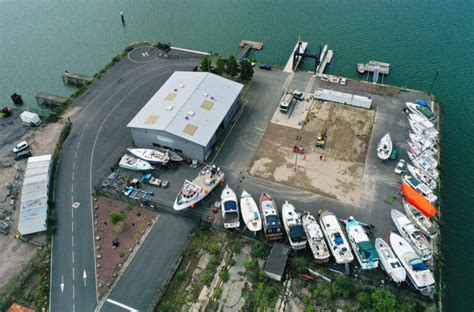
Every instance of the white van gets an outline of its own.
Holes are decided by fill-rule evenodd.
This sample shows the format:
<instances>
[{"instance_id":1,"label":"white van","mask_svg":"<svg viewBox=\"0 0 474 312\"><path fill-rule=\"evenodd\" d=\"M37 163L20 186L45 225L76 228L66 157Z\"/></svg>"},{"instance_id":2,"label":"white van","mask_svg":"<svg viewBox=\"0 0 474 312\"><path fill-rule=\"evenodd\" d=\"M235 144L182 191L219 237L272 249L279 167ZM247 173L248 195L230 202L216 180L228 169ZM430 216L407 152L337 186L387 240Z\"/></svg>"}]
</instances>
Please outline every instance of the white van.
<instances>
[{"instance_id":1,"label":"white van","mask_svg":"<svg viewBox=\"0 0 474 312\"><path fill-rule=\"evenodd\" d=\"M293 104L294 98L293 94L289 93L287 93L283 98L281 101L279 106L280 112L285 113L287 113L289 110L292 104Z\"/></svg>"}]
</instances>

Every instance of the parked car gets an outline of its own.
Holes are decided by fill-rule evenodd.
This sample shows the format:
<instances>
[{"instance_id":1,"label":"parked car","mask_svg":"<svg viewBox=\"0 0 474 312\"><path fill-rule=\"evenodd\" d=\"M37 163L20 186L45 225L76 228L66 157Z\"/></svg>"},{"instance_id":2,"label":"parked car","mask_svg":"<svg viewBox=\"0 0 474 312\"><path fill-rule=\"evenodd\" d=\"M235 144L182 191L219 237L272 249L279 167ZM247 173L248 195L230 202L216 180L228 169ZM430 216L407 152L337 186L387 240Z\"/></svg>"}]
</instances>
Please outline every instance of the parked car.
<instances>
[{"instance_id":1,"label":"parked car","mask_svg":"<svg viewBox=\"0 0 474 312\"><path fill-rule=\"evenodd\" d=\"M21 151L25 150L29 148L29 144L25 141L23 141L19 143L13 148L13 152L16 153L20 152Z\"/></svg>"},{"instance_id":2,"label":"parked car","mask_svg":"<svg viewBox=\"0 0 474 312\"><path fill-rule=\"evenodd\" d=\"M304 93L302 91L296 90L293 93L294 97L298 100L302 100L300 101L304 100Z\"/></svg>"},{"instance_id":3,"label":"parked car","mask_svg":"<svg viewBox=\"0 0 474 312\"><path fill-rule=\"evenodd\" d=\"M270 64L263 64L259 65L259 68L262 69L267 70L271 70L272 68Z\"/></svg>"},{"instance_id":4,"label":"parked car","mask_svg":"<svg viewBox=\"0 0 474 312\"><path fill-rule=\"evenodd\" d=\"M31 150L27 149L25 150L23 150L17 153L15 153L14 158L16 160L22 160L20 159L28 158L32 156Z\"/></svg>"},{"instance_id":5,"label":"parked car","mask_svg":"<svg viewBox=\"0 0 474 312\"><path fill-rule=\"evenodd\" d=\"M347 78L342 78L341 77L340 84L344 86L347 85Z\"/></svg>"},{"instance_id":6,"label":"parked car","mask_svg":"<svg viewBox=\"0 0 474 312\"><path fill-rule=\"evenodd\" d=\"M8 235L10 230L10 226L5 222L4 221L0 221L0 233L2 233L6 235Z\"/></svg>"},{"instance_id":7,"label":"parked car","mask_svg":"<svg viewBox=\"0 0 474 312\"><path fill-rule=\"evenodd\" d=\"M396 166L394 170L394 173L401 175L405 168L406 163L405 160L401 159L400 159Z\"/></svg>"}]
</instances>

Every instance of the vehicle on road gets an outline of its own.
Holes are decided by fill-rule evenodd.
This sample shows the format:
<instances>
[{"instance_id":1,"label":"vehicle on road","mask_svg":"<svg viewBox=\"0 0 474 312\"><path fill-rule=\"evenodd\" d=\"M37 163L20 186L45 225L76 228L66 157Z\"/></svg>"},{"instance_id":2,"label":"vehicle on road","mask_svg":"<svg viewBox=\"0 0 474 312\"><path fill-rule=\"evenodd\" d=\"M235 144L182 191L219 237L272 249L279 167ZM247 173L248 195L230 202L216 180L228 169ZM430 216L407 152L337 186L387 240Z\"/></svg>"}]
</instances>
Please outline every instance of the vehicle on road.
<instances>
[{"instance_id":1,"label":"vehicle on road","mask_svg":"<svg viewBox=\"0 0 474 312\"><path fill-rule=\"evenodd\" d=\"M23 150L14 154L14 159L16 160L20 160L26 158L28 158L32 156L31 150L27 149L25 150Z\"/></svg>"},{"instance_id":2,"label":"vehicle on road","mask_svg":"<svg viewBox=\"0 0 474 312\"><path fill-rule=\"evenodd\" d=\"M303 101L301 100L304 100L304 93L302 91L296 90L294 92L293 90L293 95L295 99Z\"/></svg>"},{"instance_id":3,"label":"vehicle on road","mask_svg":"<svg viewBox=\"0 0 474 312\"><path fill-rule=\"evenodd\" d=\"M267 70L271 70L272 68L273 67L269 64L264 64L266 63L259 65L259 68L262 69Z\"/></svg>"},{"instance_id":4,"label":"vehicle on road","mask_svg":"<svg viewBox=\"0 0 474 312\"><path fill-rule=\"evenodd\" d=\"M340 83L340 85L344 85L343 86L347 85L347 78L341 78Z\"/></svg>"},{"instance_id":5,"label":"vehicle on road","mask_svg":"<svg viewBox=\"0 0 474 312\"><path fill-rule=\"evenodd\" d=\"M13 148L13 152L16 153L20 152L21 151L25 150L29 148L29 144L25 141L23 141L19 143Z\"/></svg>"},{"instance_id":6,"label":"vehicle on road","mask_svg":"<svg viewBox=\"0 0 474 312\"><path fill-rule=\"evenodd\" d=\"M396 166L394 170L394 174L395 173L399 175L403 174L402 173L405 169L406 163L404 159L400 159Z\"/></svg>"}]
</instances>

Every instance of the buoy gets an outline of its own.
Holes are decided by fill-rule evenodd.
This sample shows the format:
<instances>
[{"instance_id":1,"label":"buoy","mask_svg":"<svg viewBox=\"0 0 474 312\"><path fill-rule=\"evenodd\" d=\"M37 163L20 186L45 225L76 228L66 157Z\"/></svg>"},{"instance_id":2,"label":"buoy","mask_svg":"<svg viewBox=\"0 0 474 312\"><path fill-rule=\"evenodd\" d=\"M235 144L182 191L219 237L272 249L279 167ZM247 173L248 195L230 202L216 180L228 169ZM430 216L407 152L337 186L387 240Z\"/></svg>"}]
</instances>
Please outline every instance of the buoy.
<instances>
[{"instance_id":1,"label":"buoy","mask_svg":"<svg viewBox=\"0 0 474 312\"><path fill-rule=\"evenodd\" d=\"M225 179L224 181L224 178L221 178L220 181L220 183L224 183Z\"/></svg>"},{"instance_id":2,"label":"buoy","mask_svg":"<svg viewBox=\"0 0 474 312\"><path fill-rule=\"evenodd\" d=\"M204 192L207 196L208 193L208 189L205 189Z\"/></svg>"},{"instance_id":3,"label":"buoy","mask_svg":"<svg viewBox=\"0 0 474 312\"><path fill-rule=\"evenodd\" d=\"M216 214L218 212L218 208L214 207L212 207L211 210L212 213Z\"/></svg>"},{"instance_id":4,"label":"buoy","mask_svg":"<svg viewBox=\"0 0 474 312\"><path fill-rule=\"evenodd\" d=\"M196 207L195 204L192 204L191 207L193 209Z\"/></svg>"}]
</instances>

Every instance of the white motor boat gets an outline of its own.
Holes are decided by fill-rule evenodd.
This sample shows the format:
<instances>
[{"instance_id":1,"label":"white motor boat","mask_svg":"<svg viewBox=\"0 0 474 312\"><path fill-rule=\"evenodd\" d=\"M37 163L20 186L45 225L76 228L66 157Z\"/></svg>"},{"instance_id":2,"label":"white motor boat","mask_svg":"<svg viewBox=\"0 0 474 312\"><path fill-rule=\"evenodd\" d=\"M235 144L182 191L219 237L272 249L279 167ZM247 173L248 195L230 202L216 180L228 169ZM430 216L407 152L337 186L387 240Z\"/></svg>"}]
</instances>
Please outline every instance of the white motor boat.
<instances>
[{"instance_id":1,"label":"white motor boat","mask_svg":"<svg viewBox=\"0 0 474 312\"><path fill-rule=\"evenodd\" d=\"M427 217L415 207L409 203L403 198L403 203L405 211L409 219L426 235L431 238L435 237L438 232L434 224L430 221L428 217Z\"/></svg>"},{"instance_id":2,"label":"white motor boat","mask_svg":"<svg viewBox=\"0 0 474 312\"><path fill-rule=\"evenodd\" d=\"M361 266L362 270L374 269L378 267L379 258L376 250L373 243L372 243L367 235L365 230L361 224L356 220L352 217L348 217L350 218L346 222L346 230L349 241Z\"/></svg>"},{"instance_id":3,"label":"white motor boat","mask_svg":"<svg viewBox=\"0 0 474 312\"><path fill-rule=\"evenodd\" d=\"M379 159L385 160L389 158L392 152L393 144L390 136L387 132L382 138L378 144L377 149L377 155Z\"/></svg>"},{"instance_id":4,"label":"white motor boat","mask_svg":"<svg viewBox=\"0 0 474 312\"><path fill-rule=\"evenodd\" d=\"M431 177L424 171L420 170L420 169L409 164L407 164L407 168L411 175L428 186L429 188L433 190L437 188L436 180Z\"/></svg>"},{"instance_id":5,"label":"white motor boat","mask_svg":"<svg viewBox=\"0 0 474 312\"><path fill-rule=\"evenodd\" d=\"M260 198L259 203L260 213L262 218L264 234L266 240L270 241L279 240L283 237L283 230L278 211L275 203L271 196L267 193L263 193Z\"/></svg>"},{"instance_id":6,"label":"white motor boat","mask_svg":"<svg viewBox=\"0 0 474 312\"><path fill-rule=\"evenodd\" d=\"M436 122L436 117L434 113L432 112L430 108L414 103L410 102L406 102L406 106L409 110L410 112L426 119L434 123Z\"/></svg>"},{"instance_id":7,"label":"white motor boat","mask_svg":"<svg viewBox=\"0 0 474 312\"><path fill-rule=\"evenodd\" d=\"M321 229L319 225L314 216L309 213L310 212L305 212L302 218L303 226L307 237L308 243L312 252L317 263L324 263L328 261L330 257L330 253L328 247Z\"/></svg>"},{"instance_id":8,"label":"white motor boat","mask_svg":"<svg viewBox=\"0 0 474 312\"><path fill-rule=\"evenodd\" d=\"M431 272L425 263L419 257L415 252L410 244L403 238L395 233L390 233L390 242L394 252L400 260L406 271L409 278L416 289L426 296L432 296L435 292L435 281Z\"/></svg>"},{"instance_id":9,"label":"white motor boat","mask_svg":"<svg viewBox=\"0 0 474 312\"><path fill-rule=\"evenodd\" d=\"M425 117L417 114L412 114L414 113L410 114L409 114L408 118L414 122L418 123L420 125L425 128L429 129L434 128L434 124Z\"/></svg>"},{"instance_id":10,"label":"white motor boat","mask_svg":"<svg viewBox=\"0 0 474 312\"><path fill-rule=\"evenodd\" d=\"M240 200L240 206L241 210L242 218L246 226L249 230L255 234L262 229L262 222L259 210L257 204L250 194L243 189Z\"/></svg>"},{"instance_id":11,"label":"white motor boat","mask_svg":"<svg viewBox=\"0 0 474 312\"><path fill-rule=\"evenodd\" d=\"M410 159L414 165L422 171L429 175L432 179L437 180L439 176L439 172L429 163L424 159L420 159L413 155L411 152L407 151L407 153Z\"/></svg>"},{"instance_id":12,"label":"white motor boat","mask_svg":"<svg viewBox=\"0 0 474 312\"><path fill-rule=\"evenodd\" d=\"M224 189L221 194L221 207L223 220L224 228L240 228L240 218L238 208L238 204L237 197L234 191L227 185Z\"/></svg>"},{"instance_id":13,"label":"white motor boat","mask_svg":"<svg viewBox=\"0 0 474 312\"><path fill-rule=\"evenodd\" d=\"M413 132L418 135L425 138L425 139L434 140L436 139L438 135L438 131L436 129L432 128L425 128L421 125L409 119L408 121Z\"/></svg>"},{"instance_id":14,"label":"white motor boat","mask_svg":"<svg viewBox=\"0 0 474 312\"><path fill-rule=\"evenodd\" d=\"M119 167L130 170L141 171L145 171L154 169L152 165L146 161L142 160L130 155L126 154L121 158L121 159L119 163Z\"/></svg>"},{"instance_id":15,"label":"white motor boat","mask_svg":"<svg viewBox=\"0 0 474 312\"><path fill-rule=\"evenodd\" d=\"M351 263L354 259L347 240L334 213L326 210L320 214L320 222L321 228L326 239L328 243L328 246L332 253L335 259L336 263L340 264Z\"/></svg>"},{"instance_id":16,"label":"white motor boat","mask_svg":"<svg viewBox=\"0 0 474 312\"><path fill-rule=\"evenodd\" d=\"M435 203L438 198L437 197L428 186L414 177L412 176L407 174L402 176L402 181L410 186L423 196L431 203Z\"/></svg>"},{"instance_id":17,"label":"white motor boat","mask_svg":"<svg viewBox=\"0 0 474 312\"><path fill-rule=\"evenodd\" d=\"M407 153L412 163L418 162L422 163L426 163L430 168L435 168L438 166L438 162L430 155L426 153L420 154L414 154L413 152L409 151L407 151ZM421 169L425 169L426 170L427 169L423 168Z\"/></svg>"},{"instance_id":18,"label":"white motor boat","mask_svg":"<svg viewBox=\"0 0 474 312\"><path fill-rule=\"evenodd\" d=\"M398 284L402 283L406 278L406 271L400 261L395 255L389 245L381 238L376 238L375 243L375 247L380 259L381 266L394 282Z\"/></svg>"},{"instance_id":19,"label":"white motor boat","mask_svg":"<svg viewBox=\"0 0 474 312\"><path fill-rule=\"evenodd\" d=\"M304 230L300 213L298 213L293 205L286 200L282 207L282 216L284 227L286 231L291 247L296 250L304 249L306 246L307 238Z\"/></svg>"},{"instance_id":20,"label":"white motor boat","mask_svg":"<svg viewBox=\"0 0 474 312\"><path fill-rule=\"evenodd\" d=\"M183 185L178 194L173 207L176 210L181 210L185 209L189 207L194 207L194 205L206 197L217 185L223 181L224 177L224 173L220 169L214 165L205 165L200 171L197 177L193 181L185 180Z\"/></svg>"},{"instance_id":21,"label":"white motor boat","mask_svg":"<svg viewBox=\"0 0 474 312\"><path fill-rule=\"evenodd\" d=\"M127 148L128 152L129 152L136 157L146 161L150 163L161 163L165 164L169 161L169 157L166 153L162 153L162 152L150 149L138 148Z\"/></svg>"},{"instance_id":22,"label":"white motor boat","mask_svg":"<svg viewBox=\"0 0 474 312\"><path fill-rule=\"evenodd\" d=\"M432 248L427 238L423 235L421 231L416 228L412 222L408 219L406 215L399 211L392 208L391 212L391 216L393 221L402 237L406 239L412 246L418 255L425 261L426 261L432 258Z\"/></svg>"}]
</instances>

